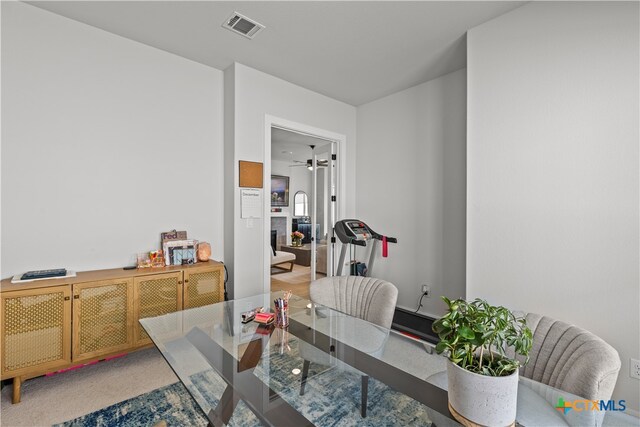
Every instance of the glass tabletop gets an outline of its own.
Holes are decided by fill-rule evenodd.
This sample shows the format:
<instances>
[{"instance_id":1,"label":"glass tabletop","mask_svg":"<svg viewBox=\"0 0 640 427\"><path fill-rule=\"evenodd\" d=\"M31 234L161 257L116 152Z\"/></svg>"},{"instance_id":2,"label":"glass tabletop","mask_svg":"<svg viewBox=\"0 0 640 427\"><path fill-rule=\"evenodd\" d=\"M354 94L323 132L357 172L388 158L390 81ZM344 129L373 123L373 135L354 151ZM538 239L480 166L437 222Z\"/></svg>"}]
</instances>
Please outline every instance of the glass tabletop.
<instances>
[{"instance_id":1,"label":"glass tabletop","mask_svg":"<svg viewBox=\"0 0 640 427\"><path fill-rule=\"evenodd\" d=\"M290 323L287 329L259 326L255 321L243 325L240 314L260 306L269 308L281 293L277 292L176 312L153 318L140 319L141 323L178 377L213 425L419 425L458 426L447 409L446 374L446 359L436 354L431 345L326 307L311 304L309 300L293 295L289 302ZM592 425L639 426L639 420L626 414L607 412L577 412L565 414L555 409L558 398L573 399L571 395L521 377L518 392L517 423L524 426L561 425L577 426ZM362 376L369 376L367 418L360 418Z\"/></svg>"}]
</instances>

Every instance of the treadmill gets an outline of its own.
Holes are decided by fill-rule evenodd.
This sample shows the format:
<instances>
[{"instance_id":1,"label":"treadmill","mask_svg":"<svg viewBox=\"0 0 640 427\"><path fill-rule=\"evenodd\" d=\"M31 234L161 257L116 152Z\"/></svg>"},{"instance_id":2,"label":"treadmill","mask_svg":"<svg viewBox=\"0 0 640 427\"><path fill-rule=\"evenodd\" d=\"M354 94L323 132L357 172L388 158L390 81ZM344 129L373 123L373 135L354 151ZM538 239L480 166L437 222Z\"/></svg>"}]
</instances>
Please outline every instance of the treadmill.
<instances>
[{"instance_id":1,"label":"treadmill","mask_svg":"<svg viewBox=\"0 0 640 427\"><path fill-rule=\"evenodd\" d=\"M334 230L335 234L343 244L341 250L337 271L338 276L342 275L343 268L347 250L347 244L352 244L357 246L370 247L369 261L367 267L369 276L373 270L373 266L375 258L375 252L380 241L383 242L383 256L386 256L386 243L397 243L397 238L382 235L372 230L367 224L360 220L354 219L346 219L335 222Z\"/></svg>"}]
</instances>

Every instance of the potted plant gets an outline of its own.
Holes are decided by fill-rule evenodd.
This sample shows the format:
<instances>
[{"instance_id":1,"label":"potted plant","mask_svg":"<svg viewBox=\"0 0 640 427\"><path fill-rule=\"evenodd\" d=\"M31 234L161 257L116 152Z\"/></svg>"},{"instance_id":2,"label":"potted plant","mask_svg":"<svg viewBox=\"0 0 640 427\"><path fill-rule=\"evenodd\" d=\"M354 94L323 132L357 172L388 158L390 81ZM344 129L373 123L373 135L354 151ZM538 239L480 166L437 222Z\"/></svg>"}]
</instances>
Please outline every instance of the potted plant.
<instances>
[{"instance_id":1,"label":"potted plant","mask_svg":"<svg viewBox=\"0 0 640 427\"><path fill-rule=\"evenodd\" d=\"M491 305L484 300L476 299L472 302L459 299L452 301L445 297L441 297L448 307L447 314L433 323L433 331L441 338L435 349L439 353L447 352L449 360L447 366L449 407L454 417L465 425L470 421L485 426L508 426L515 422L517 402L518 374L519 368L528 362L528 355L532 345L532 334L524 318L518 318L510 311L504 307ZM515 354L525 357L522 363L517 359L507 357L504 350L508 347L513 347Z\"/></svg>"}]
</instances>

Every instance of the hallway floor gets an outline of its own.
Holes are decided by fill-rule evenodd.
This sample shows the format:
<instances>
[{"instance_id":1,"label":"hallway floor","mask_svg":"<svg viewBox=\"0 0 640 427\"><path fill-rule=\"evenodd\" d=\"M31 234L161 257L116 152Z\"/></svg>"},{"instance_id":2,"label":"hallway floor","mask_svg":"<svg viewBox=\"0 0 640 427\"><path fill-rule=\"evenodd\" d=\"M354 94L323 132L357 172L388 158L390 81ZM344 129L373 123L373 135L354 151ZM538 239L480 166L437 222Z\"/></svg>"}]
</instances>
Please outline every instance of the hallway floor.
<instances>
[{"instance_id":1,"label":"hallway floor","mask_svg":"<svg viewBox=\"0 0 640 427\"><path fill-rule=\"evenodd\" d=\"M304 298L309 299L310 269L311 268L294 264L293 270L291 272L272 274L271 277L271 291L282 291L291 290L293 294L297 295ZM317 278L325 277L325 274L318 273Z\"/></svg>"}]
</instances>

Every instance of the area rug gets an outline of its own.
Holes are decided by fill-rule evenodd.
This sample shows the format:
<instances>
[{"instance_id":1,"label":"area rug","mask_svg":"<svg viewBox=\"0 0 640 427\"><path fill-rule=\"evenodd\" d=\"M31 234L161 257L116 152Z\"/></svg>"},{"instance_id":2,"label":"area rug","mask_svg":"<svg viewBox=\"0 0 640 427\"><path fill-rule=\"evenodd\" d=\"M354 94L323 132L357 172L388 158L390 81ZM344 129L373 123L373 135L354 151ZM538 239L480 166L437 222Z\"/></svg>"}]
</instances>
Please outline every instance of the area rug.
<instances>
[{"instance_id":1,"label":"area rug","mask_svg":"<svg viewBox=\"0 0 640 427\"><path fill-rule=\"evenodd\" d=\"M190 426L205 427L209 423L182 383L178 382L110 406L78 418L54 426L57 427L66 427L93 426L97 427L126 426L152 426L162 420L166 422L168 426Z\"/></svg>"},{"instance_id":2,"label":"area rug","mask_svg":"<svg viewBox=\"0 0 640 427\"><path fill-rule=\"evenodd\" d=\"M361 382L359 374L312 364L304 396L299 395L300 375L293 372L302 367L302 359L297 355L297 340L289 340L290 349L282 354L272 352L269 358L264 358L253 373L266 383L293 407L316 425L341 427L352 426L431 426L430 409L409 397L390 388L375 379L369 379L368 411L366 419L360 417ZM136 397L64 423L58 426L152 426L163 419L170 426L207 426L207 420L197 404L183 385L179 382ZM190 389L195 399L203 406L215 407L226 386L220 377L211 369L192 375L189 379L192 385ZM260 426L260 422L245 404L241 401L233 414L229 426Z\"/></svg>"}]
</instances>

